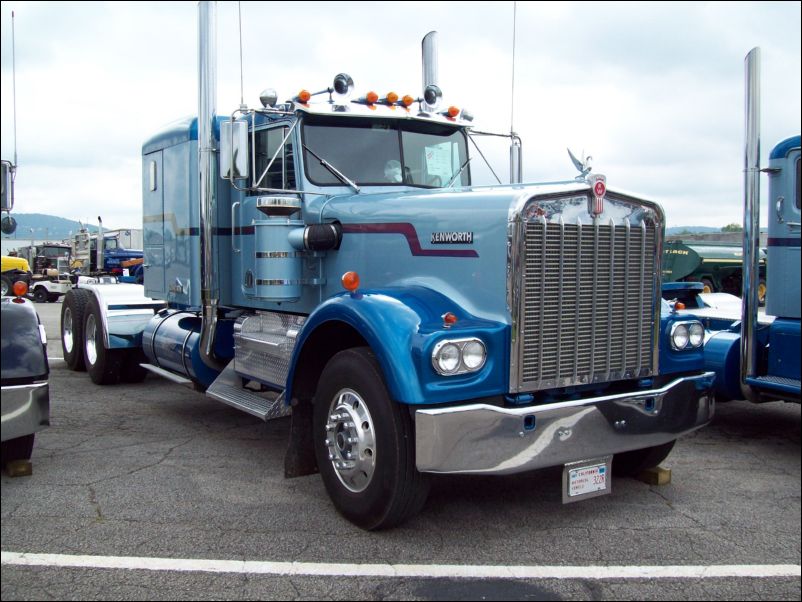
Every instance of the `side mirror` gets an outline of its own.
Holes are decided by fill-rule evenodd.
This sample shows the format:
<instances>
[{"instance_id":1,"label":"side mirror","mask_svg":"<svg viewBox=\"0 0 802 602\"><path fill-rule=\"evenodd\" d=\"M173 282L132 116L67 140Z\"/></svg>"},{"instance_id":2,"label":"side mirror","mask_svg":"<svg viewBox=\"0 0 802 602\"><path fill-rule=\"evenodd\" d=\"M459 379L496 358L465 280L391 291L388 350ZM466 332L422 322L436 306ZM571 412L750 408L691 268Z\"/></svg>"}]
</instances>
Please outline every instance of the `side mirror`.
<instances>
[{"instance_id":1,"label":"side mirror","mask_svg":"<svg viewBox=\"0 0 802 602\"><path fill-rule=\"evenodd\" d=\"M220 138L220 171L222 179L231 180L237 180L246 179L249 174L248 129L247 120L230 120L221 122Z\"/></svg>"},{"instance_id":2,"label":"side mirror","mask_svg":"<svg viewBox=\"0 0 802 602\"><path fill-rule=\"evenodd\" d=\"M4 217L3 216L0 228L3 234L9 235L14 233L17 227L16 220L12 216L8 215Z\"/></svg>"},{"instance_id":3,"label":"side mirror","mask_svg":"<svg viewBox=\"0 0 802 602\"><path fill-rule=\"evenodd\" d=\"M0 208L3 211L12 211L14 201L13 180L13 171L11 163L7 161L2 161L2 172L0 184L2 191L2 200Z\"/></svg>"}]
</instances>

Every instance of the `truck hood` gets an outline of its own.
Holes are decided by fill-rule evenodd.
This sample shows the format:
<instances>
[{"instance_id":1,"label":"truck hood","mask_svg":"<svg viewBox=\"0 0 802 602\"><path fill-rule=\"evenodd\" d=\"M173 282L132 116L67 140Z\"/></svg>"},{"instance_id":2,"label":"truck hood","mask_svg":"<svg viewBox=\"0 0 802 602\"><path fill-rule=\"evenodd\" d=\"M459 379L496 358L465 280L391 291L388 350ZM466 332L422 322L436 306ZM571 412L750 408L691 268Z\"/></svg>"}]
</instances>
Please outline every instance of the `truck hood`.
<instances>
[{"instance_id":1,"label":"truck hood","mask_svg":"<svg viewBox=\"0 0 802 602\"><path fill-rule=\"evenodd\" d=\"M593 218L588 212L592 193L588 184L574 181L539 185L520 185L450 189L365 192L334 197L322 202L319 213L320 222L339 222L343 228L343 242L328 272L330 278L349 270L357 270L366 288L426 286L446 295L478 317L509 322L509 263L514 229L526 220L541 219L551 222L594 224ZM662 212L657 205L625 194L608 190L604 211L599 218L600 223L627 223L635 227L645 220L662 225Z\"/></svg>"}]
</instances>

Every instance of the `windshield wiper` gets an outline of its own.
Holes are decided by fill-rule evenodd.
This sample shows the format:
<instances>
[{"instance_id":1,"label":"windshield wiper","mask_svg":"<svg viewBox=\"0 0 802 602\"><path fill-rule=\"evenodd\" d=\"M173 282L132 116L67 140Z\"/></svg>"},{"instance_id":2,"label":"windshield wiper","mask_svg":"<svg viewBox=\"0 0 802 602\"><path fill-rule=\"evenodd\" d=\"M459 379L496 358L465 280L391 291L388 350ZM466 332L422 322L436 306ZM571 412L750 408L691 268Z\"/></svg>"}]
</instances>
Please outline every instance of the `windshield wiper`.
<instances>
[{"instance_id":1,"label":"windshield wiper","mask_svg":"<svg viewBox=\"0 0 802 602\"><path fill-rule=\"evenodd\" d=\"M323 159L313 151L306 145L304 143L303 148L318 160L320 164L336 177L343 183L351 187L356 193L360 193L360 188L358 185L348 178L327 161Z\"/></svg>"},{"instance_id":2,"label":"windshield wiper","mask_svg":"<svg viewBox=\"0 0 802 602\"><path fill-rule=\"evenodd\" d=\"M473 157L469 157L462 165L455 175L451 179L445 187L446 188L450 188L454 182L461 174L467 165L469 164Z\"/></svg>"}]
</instances>

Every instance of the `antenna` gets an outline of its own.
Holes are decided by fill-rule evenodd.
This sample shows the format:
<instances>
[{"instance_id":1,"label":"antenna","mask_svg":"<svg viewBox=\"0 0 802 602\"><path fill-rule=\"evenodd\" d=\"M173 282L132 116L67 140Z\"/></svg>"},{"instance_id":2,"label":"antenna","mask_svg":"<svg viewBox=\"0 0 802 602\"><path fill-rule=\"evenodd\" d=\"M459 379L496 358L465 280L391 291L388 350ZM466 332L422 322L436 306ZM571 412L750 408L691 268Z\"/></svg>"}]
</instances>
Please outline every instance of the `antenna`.
<instances>
[{"instance_id":1,"label":"antenna","mask_svg":"<svg viewBox=\"0 0 802 602\"><path fill-rule=\"evenodd\" d=\"M514 129L513 125L514 121L514 102L515 72L515 61L516 39L517 9L517 2L513 2L514 15L513 16L513 31L512 54L512 63L511 86L511 118L510 133L514 135Z\"/></svg>"},{"instance_id":2,"label":"antenna","mask_svg":"<svg viewBox=\"0 0 802 602\"><path fill-rule=\"evenodd\" d=\"M16 85L15 52L15 14L12 10L12 77L13 99L13 125L14 147L14 158L12 175L15 175L17 163L17 147L16 124Z\"/></svg>"},{"instance_id":3,"label":"antenna","mask_svg":"<svg viewBox=\"0 0 802 602\"><path fill-rule=\"evenodd\" d=\"M241 12L241 2L238 1L238 10L239 32L240 59L240 65L241 87L241 108L245 106L244 99L243 67L242 39Z\"/></svg>"}]
</instances>

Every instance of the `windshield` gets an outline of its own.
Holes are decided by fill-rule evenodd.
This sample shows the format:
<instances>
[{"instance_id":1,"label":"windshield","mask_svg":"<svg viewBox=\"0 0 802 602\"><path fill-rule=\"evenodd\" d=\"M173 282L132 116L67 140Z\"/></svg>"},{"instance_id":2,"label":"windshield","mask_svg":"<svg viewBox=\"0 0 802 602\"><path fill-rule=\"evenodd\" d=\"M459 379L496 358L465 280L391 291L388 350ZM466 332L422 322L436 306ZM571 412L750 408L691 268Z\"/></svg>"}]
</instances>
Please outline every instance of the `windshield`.
<instances>
[{"instance_id":1,"label":"windshield","mask_svg":"<svg viewBox=\"0 0 802 602\"><path fill-rule=\"evenodd\" d=\"M40 252L40 255L50 258L67 257L70 253L69 248L61 247L55 247L50 246L46 247L43 247Z\"/></svg>"},{"instance_id":2,"label":"windshield","mask_svg":"<svg viewBox=\"0 0 802 602\"><path fill-rule=\"evenodd\" d=\"M457 175L468 159L465 133L460 129L439 124L413 121L380 120L367 118L348 118L310 115L306 117L303 127L304 154L306 174L309 180L316 185L341 185L342 181L330 170L321 164L321 160L328 162L345 176L360 185L407 185L423 187L444 187ZM470 166L466 166L453 183L457 186L470 186Z\"/></svg>"}]
</instances>

